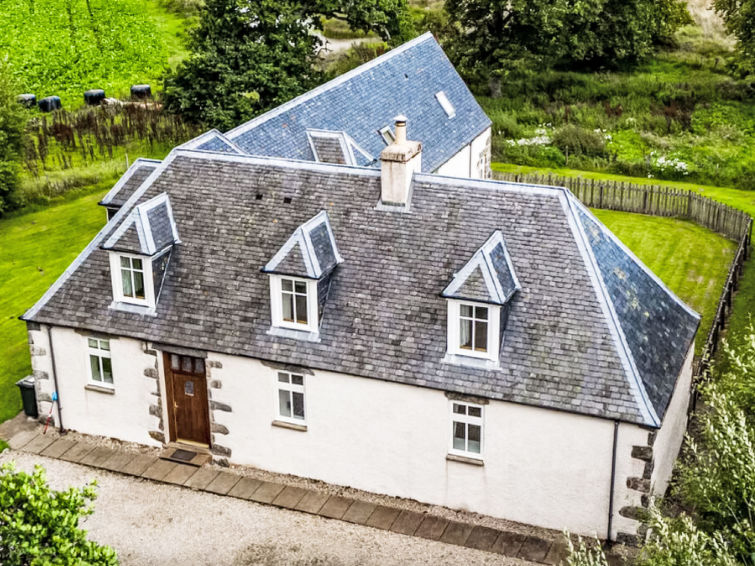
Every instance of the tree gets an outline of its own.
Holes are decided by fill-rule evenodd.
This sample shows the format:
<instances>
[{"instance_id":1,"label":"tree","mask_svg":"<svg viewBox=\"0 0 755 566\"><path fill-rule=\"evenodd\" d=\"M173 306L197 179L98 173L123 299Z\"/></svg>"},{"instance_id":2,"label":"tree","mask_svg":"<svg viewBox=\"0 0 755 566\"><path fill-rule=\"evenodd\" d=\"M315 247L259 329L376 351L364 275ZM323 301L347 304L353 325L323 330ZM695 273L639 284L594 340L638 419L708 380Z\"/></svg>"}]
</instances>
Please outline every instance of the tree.
<instances>
[{"instance_id":1,"label":"tree","mask_svg":"<svg viewBox=\"0 0 755 566\"><path fill-rule=\"evenodd\" d=\"M228 129L288 100L318 84L323 78L314 65L321 41L310 31L321 28L321 16L343 19L353 28L377 32L385 39L395 43L412 36L412 28L405 0L207 0L201 12L198 26L191 34L191 57L165 78L164 100L167 110L181 113L188 119L222 129Z\"/></svg>"},{"instance_id":2,"label":"tree","mask_svg":"<svg viewBox=\"0 0 755 566\"><path fill-rule=\"evenodd\" d=\"M0 466L0 564L7 566L84 565L108 566L117 564L116 553L110 548L86 539L86 531L78 528L79 518L93 513L91 502L96 498L94 482L81 489L71 488L65 491L53 491L48 486L44 469L38 465L32 474L16 471L13 462Z\"/></svg>"},{"instance_id":3,"label":"tree","mask_svg":"<svg viewBox=\"0 0 755 566\"><path fill-rule=\"evenodd\" d=\"M755 67L755 0L713 0L713 9L723 19L728 32L737 38L739 52L743 55L744 60L741 65L743 69L752 72Z\"/></svg>"},{"instance_id":4,"label":"tree","mask_svg":"<svg viewBox=\"0 0 755 566\"><path fill-rule=\"evenodd\" d=\"M556 65L617 65L636 62L650 53L656 44L671 40L673 33L681 24L690 21L685 5L679 0L446 0L446 7L452 21L458 22L456 32L449 41L451 52L456 63L465 74L485 78L500 78L508 73Z\"/></svg>"},{"instance_id":5,"label":"tree","mask_svg":"<svg viewBox=\"0 0 755 566\"><path fill-rule=\"evenodd\" d=\"M0 216L9 209L11 196L17 188L19 180L19 164L24 141L24 129L26 121L24 108L15 100L18 92L7 56L0 59Z\"/></svg>"}]
</instances>

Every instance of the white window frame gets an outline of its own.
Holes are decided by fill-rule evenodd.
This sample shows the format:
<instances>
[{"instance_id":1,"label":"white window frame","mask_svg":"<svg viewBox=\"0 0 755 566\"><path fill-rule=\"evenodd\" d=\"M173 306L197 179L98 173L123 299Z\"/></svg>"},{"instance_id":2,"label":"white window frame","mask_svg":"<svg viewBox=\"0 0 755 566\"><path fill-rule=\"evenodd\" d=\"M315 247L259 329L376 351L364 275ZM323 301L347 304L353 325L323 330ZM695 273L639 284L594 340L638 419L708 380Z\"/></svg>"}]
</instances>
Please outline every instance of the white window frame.
<instances>
[{"instance_id":1,"label":"white window frame","mask_svg":"<svg viewBox=\"0 0 755 566\"><path fill-rule=\"evenodd\" d=\"M155 308L155 303L154 288L152 270L152 262L150 257L134 254L118 252L110 252L110 264L111 278L113 293L113 298L116 303L125 303ZM133 259L138 259L142 261L143 276L145 289L145 295L144 299L135 298L124 295L121 274L121 257L125 257Z\"/></svg>"},{"instance_id":2,"label":"white window frame","mask_svg":"<svg viewBox=\"0 0 755 566\"><path fill-rule=\"evenodd\" d=\"M395 134L389 125L381 128L378 132L386 145L391 145L395 140Z\"/></svg>"},{"instance_id":3,"label":"white window frame","mask_svg":"<svg viewBox=\"0 0 755 566\"><path fill-rule=\"evenodd\" d=\"M435 94L435 96L438 102L447 115L448 119L454 118L456 114L455 108L448 98L444 91L440 91Z\"/></svg>"},{"instance_id":4,"label":"white window frame","mask_svg":"<svg viewBox=\"0 0 755 566\"><path fill-rule=\"evenodd\" d=\"M479 404L463 401L451 400L449 405L450 419L449 454L481 460L483 459L485 444L484 440L485 428L484 420L485 416L484 406ZM453 444L455 431L455 423L461 422L467 425L472 424L480 427L480 453L456 449ZM467 414L470 407L480 409L480 417L476 417L465 414L458 414L454 412L455 405L459 405L467 407ZM469 440L468 427L465 430L465 443L468 445Z\"/></svg>"},{"instance_id":5,"label":"white window frame","mask_svg":"<svg viewBox=\"0 0 755 566\"><path fill-rule=\"evenodd\" d=\"M276 383L275 392L275 410L276 420L297 425L306 426L308 413L306 389L306 376L300 373L285 371L279 371L274 374ZM303 401L304 418L300 418L293 416L293 393L302 393ZM288 391L290 400L292 416L286 416L281 413L280 400L280 391ZM297 385L293 384L293 376L302 377L302 385ZM288 383L280 381L279 375L287 375L289 380Z\"/></svg>"},{"instance_id":6,"label":"white window frame","mask_svg":"<svg viewBox=\"0 0 755 566\"><path fill-rule=\"evenodd\" d=\"M89 383L97 386L111 388L115 388L115 378L112 365L112 358L109 339L92 336L85 337L87 349L86 365L89 376ZM111 372L111 377L114 383L109 383L103 380L96 380L92 372L91 363L91 356L96 356L99 360L99 367L100 375L103 376L103 358L110 359ZM101 342L106 342L108 347L107 350L101 348ZM97 341L97 347L90 346L90 341Z\"/></svg>"},{"instance_id":7,"label":"white window frame","mask_svg":"<svg viewBox=\"0 0 755 566\"><path fill-rule=\"evenodd\" d=\"M275 327L285 328L310 332L318 332L319 325L318 312L317 281L309 279L298 277L278 275L270 275L270 282L271 304L272 325ZM302 282L306 283L307 289L307 323L305 324L283 320L282 289L282 282L283 278L295 282Z\"/></svg>"},{"instance_id":8,"label":"white window frame","mask_svg":"<svg viewBox=\"0 0 755 566\"><path fill-rule=\"evenodd\" d=\"M500 306L482 302L467 301L448 299L447 349L448 354L469 357L498 361L500 344ZM474 307L486 307L488 311L488 321L487 352L482 352L460 348L460 309L462 305Z\"/></svg>"}]
</instances>

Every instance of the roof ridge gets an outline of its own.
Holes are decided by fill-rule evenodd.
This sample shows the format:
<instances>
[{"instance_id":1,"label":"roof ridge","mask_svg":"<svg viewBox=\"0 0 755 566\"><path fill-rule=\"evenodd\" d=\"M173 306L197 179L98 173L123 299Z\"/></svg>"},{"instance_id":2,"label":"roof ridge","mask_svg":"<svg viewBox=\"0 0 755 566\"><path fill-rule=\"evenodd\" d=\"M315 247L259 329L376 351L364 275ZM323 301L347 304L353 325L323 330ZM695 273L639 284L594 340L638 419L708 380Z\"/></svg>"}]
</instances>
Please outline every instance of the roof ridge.
<instances>
[{"instance_id":1,"label":"roof ridge","mask_svg":"<svg viewBox=\"0 0 755 566\"><path fill-rule=\"evenodd\" d=\"M130 213L133 206L154 181L175 158L177 150L173 149L157 166L116 213L100 230L89 243L71 263L66 269L47 290L38 301L19 318L23 320L27 320L36 315L39 311L57 292L68 279L98 246L103 239L109 234L113 227L118 225Z\"/></svg>"},{"instance_id":2,"label":"roof ridge","mask_svg":"<svg viewBox=\"0 0 755 566\"><path fill-rule=\"evenodd\" d=\"M301 103L335 87L340 85L372 68L385 62L411 48L430 39L435 40L433 33L429 31L361 65L278 106L226 132L226 136L232 139Z\"/></svg>"},{"instance_id":3,"label":"roof ridge","mask_svg":"<svg viewBox=\"0 0 755 566\"><path fill-rule=\"evenodd\" d=\"M561 186L563 198L562 204L568 223L578 247L582 255L599 302L615 344L617 353L624 366L627 382L634 397L639 411L646 425L660 427L660 420L650 399L621 325L604 281L597 264L597 259L587 241L587 237L573 207L575 198L571 192Z\"/></svg>"}]
</instances>

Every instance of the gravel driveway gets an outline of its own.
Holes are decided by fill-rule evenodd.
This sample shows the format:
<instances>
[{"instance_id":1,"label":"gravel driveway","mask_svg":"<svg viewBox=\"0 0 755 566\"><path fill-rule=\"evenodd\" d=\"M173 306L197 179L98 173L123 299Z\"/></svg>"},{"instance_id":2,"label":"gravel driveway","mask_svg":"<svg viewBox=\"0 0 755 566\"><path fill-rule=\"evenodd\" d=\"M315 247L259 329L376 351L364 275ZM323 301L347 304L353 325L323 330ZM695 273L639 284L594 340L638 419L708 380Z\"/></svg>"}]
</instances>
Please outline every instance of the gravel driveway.
<instances>
[{"instance_id":1,"label":"gravel driveway","mask_svg":"<svg viewBox=\"0 0 755 566\"><path fill-rule=\"evenodd\" d=\"M82 524L91 538L115 547L123 565L161 565L179 563L189 565L261 565L324 566L432 564L526 566L532 563L451 545L439 543L245 501L119 475L66 462L8 450L0 455L0 462L15 460L20 469L31 470L36 463L46 467L51 486L56 489L81 485L95 478L99 485L95 513Z\"/></svg>"}]
</instances>

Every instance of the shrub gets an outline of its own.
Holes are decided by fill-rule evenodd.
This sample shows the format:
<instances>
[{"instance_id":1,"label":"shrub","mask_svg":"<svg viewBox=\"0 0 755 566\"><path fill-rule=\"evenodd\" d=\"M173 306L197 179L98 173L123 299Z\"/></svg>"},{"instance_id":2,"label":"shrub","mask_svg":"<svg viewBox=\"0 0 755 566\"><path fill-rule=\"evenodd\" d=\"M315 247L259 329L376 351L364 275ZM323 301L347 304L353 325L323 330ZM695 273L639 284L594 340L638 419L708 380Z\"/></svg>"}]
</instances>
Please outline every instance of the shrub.
<instances>
[{"instance_id":1,"label":"shrub","mask_svg":"<svg viewBox=\"0 0 755 566\"><path fill-rule=\"evenodd\" d=\"M565 536L567 543L569 553L566 559L566 566L608 566L606 558L599 541L595 540L593 544L586 544L579 536L576 547L567 532Z\"/></svg>"},{"instance_id":2,"label":"shrub","mask_svg":"<svg viewBox=\"0 0 755 566\"><path fill-rule=\"evenodd\" d=\"M32 474L16 471L14 463L5 463L0 468L0 561L4 566L87 565L117 565L116 553L110 548L86 539L86 531L78 528L79 518L93 513L91 502L96 498L94 482L80 489L72 488L65 491L54 491L49 488L43 467L37 466Z\"/></svg>"},{"instance_id":3,"label":"shrub","mask_svg":"<svg viewBox=\"0 0 755 566\"><path fill-rule=\"evenodd\" d=\"M0 58L0 217L10 206L12 196L18 186L19 162L23 145L23 135L25 119L25 112L15 99L16 87L10 65L7 58Z\"/></svg>"},{"instance_id":4,"label":"shrub","mask_svg":"<svg viewBox=\"0 0 755 566\"><path fill-rule=\"evenodd\" d=\"M605 155L605 141L603 133L590 130L572 124L568 124L558 129L557 129L553 137L553 144L561 150L564 154L571 155L585 155L595 157Z\"/></svg>"}]
</instances>

